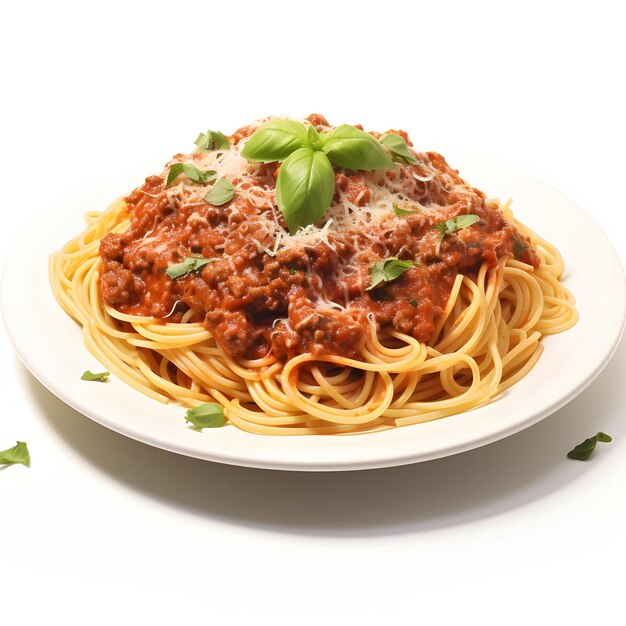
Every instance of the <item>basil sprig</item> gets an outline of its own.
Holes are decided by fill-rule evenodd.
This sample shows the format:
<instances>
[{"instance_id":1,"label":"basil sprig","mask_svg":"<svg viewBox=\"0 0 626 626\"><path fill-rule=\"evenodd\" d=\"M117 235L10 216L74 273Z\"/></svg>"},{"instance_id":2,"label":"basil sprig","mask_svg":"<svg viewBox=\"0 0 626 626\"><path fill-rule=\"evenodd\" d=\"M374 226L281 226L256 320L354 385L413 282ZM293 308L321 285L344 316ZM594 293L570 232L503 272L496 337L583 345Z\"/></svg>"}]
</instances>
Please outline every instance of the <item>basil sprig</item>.
<instances>
[{"instance_id":1,"label":"basil sprig","mask_svg":"<svg viewBox=\"0 0 626 626\"><path fill-rule=\"evenodd\" d=\"M188 410L186 413L185 419L199 429L206 428L213 428L225 426L225 419L222 405L215 403L203 403L198 406Z\"/></svg>"},{"instance_id":2,"label":"basil sprig","mask_svg":"<svg viewBox=\"0 0 626 626\"><path fill-rule=\"evenodd\" d=\"M169 266L166 271L166 273L170 278L175 279L195 271L201 268L207 264L218 260L214 258L191 257L187 257L183 262Z\"/></svg>"},{"instance_id":3,"label":"basil sprig","mask_svg":"<svg viewBox=\"0 0 626 626\"><path fill-rule=\"evenodd\" d=\"M413 262L400 260L394 257L393 257L374 263L371 269L371 279L370 286L365 290L369 291L381 283L393 281L410 268L414 266Z\"/></svg>"},{"instance_id":4,"label":"basil sprig","mask_svg":"<svg viewBox=\"0 0 626 626\"><path fill-rule=\"evenodd\" d=\"M345 124L327 132L320 133L311 125L307 127L294 120L280 119L267 122L258 128L245 144L241 155L250 161L269 162L284 161L278 172L276 187L277 202L291 234L295 234L298 228L312 224L321 218L330 205L334 191L334 174L332 165L354 170L370 170L393 167L393 162L384 146L371 135L350 125Z\"/></svg>"},{"instance_id":5,"label":"basil sprig","mask_svg":"<svg viewBox=\"0 0 626 626\"><path fill-rule=\"evenodd\" d=\"M284 216L291 234L295 233L300 226L305 226L315 222L322 217L331 202L334 191L335 180L331 163L324 154L309 147L301 147L287 157L280 168L277 181L276 200Z\"/></svg>"},{"instance_id":6,"label":"basil sprig","mask_svg":"<svg viewBox=\"0 0 626 626\"><path fill-rule=\"evenodd\" d=\"M417 164L418 160L411 154L405 141L401 136L394 133L388 133L380 141L390 149L394 161L402 161L411 164Z\"/></svg>"},{"instance_id":7,"label":"basil sprig","mask_svg":"<svg viewBox=\"0 0 626 626\"><path fill-rule=\"evenodd\" d=\"M433 226L440 232L442 238L449 234L464 228L468 227L482 219L477 215L471 214L460 215L441 223L438 223Z\"/></svg>"},{"instance_id":8,"label":"basil sprig","mask_svg":"<svg viewBox=\"0 0 626 626\"><path fill-rule=\"evenodd\" d=\"M169 171L166 182L166 187L172 184L177 177L183 172L190 180L202 184L215 179L217 175L216 170L211 170L201 171L194 165L190 163L177 163L172 165Z\"/></svg>"},{"instance_id":9,"label":"basil sprig","mask_svg":"<svg viewBox=\"0 0 626 626\"><path fill-rule=\"evenodd\" d=\"M0 465L5 465L22 464L26 466L30 466L30 454L26 442L22 442L18 441L16 445L11 448L1 451L0 452Z\"/></svg>"},{"instance_id":10,"label":"basil sprig","mask_svg":"<svg viewBox=\"0 0 626 626\"><path fill-rule=\"evenodd\" d=\"M197 147L197 151L203 151L226 150L230 149L230 144L226 136L222 132L211 130L209 130L205 133L200 133L198 137L194 143Z\"/></svg>"},{"instance_id":11,"label":"basil sprig","mask_svg":"<svg viewBox=\"0 0 626 626\"><path fill-rule=\"evenodd\" d=\"M590 458L594 451L598 442L610 443L613 440L611 436L603 432L599 432L592 437L588 438L571 450L566 456L571 459L585 461Z\"/></svg>"},{"instance_id":12,"label":"basil sprig","mask_svg":"<svg viewBox=\"0 0 626 626\"><path fill-rule=\"evenodd\" d=\"M81 375L81 380L88 381L92 381L105 383L109 383L110 372L107 371L98 373L93 373L88 370Z\"/></svg>"}]
</instances>

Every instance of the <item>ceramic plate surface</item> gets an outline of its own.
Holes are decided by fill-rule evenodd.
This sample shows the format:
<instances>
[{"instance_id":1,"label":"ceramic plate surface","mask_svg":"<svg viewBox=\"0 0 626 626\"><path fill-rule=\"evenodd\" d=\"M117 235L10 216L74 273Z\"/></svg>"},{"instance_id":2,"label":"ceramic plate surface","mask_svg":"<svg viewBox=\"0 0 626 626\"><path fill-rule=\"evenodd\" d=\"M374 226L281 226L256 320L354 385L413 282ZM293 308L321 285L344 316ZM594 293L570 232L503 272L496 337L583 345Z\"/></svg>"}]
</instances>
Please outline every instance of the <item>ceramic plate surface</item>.
<instances>
[{"instance_id":1,"label":"ceramic plate surface","mask_svg":"<svg viewBox=\"0 0 626 626\"><path fill-rule=\"evenodd\" d=\"M532 425L573 399L598 375L613 354L623 330L626 305L626 287L621 263L603 232L577 205L552 187L496 159L475 156L460 150L443 151L451 165L459 169L461 176L492 197L512 198L515 216L557 247L564 257L566 269L563 281L576 297L580 323L564 333L542 339L545 350L531 373L487 406L432 422L364 435L280 437L258 436L228 427L197 432L188 428L184 419L185 408L175 405L164 405L145 397L114 377L109 384L91 384L79 381L83 370L97 371L102 368L83 346L80 327L58 307L48 283L47 256L82 229L81 215L61 215L54 227L47 224L29 237L27 264L20 255L8 259L2 287L2 305L5 324L18 355L33 375L55 395L88 417L113 430L156 447L199 458L250 467L322 471L373 468L407 464L462 452L500 439ZM112 200L124 190L110 190Z\"/></svg>"}]
</instances>

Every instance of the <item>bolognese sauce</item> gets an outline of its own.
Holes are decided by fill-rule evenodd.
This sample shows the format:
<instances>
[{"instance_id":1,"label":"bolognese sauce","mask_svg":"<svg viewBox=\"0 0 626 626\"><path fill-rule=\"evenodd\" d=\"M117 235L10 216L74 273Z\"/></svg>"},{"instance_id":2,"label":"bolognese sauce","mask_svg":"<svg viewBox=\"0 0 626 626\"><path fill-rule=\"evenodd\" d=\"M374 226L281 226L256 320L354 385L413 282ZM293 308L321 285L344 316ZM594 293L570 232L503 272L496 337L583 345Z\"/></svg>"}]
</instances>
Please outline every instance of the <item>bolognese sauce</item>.
<instances>
[{"instance_id":1,"label":"bolognese sauce","mask_svg":"<svg viewBox=\"0 0 626 626\"><path fill-rule=\"evenodd\" d=\"M176 155L161 175L151 176L125 199L131 219L127 231L105 235L100 246L102 265L100 284L105 303L123 313L177 322L190 308L228 355L253 360L271 353L281 360L304 352L358 357L372 321L380 328L391 328L425 342L430 338L444 310L455 278L460 273L473 277L484 262L492 267L508 255L537 268L540 262L529 241L482 192L466 184L437 152L413 152L417 163L396 163L391 170L366 172L334 168L335 190L332 205L320 222L290 235L275 199L278 163L249 163L238 153L256 127L246 126L232 134L230 150ZM218 207L202 199L207 187L184 177L175 184L166 185L171 165L186 162L205 168L217 160L235 189L233 199ZM386 259L398 259L412 264L400 277L372 286L372 266ZM165 270L191 256L212 260L198 270L172 279ZM460 215L477 215L477 222L444 236L436 226ZM306 118L319 132L331 127L321 115ZM404 132L394 131L412 145Z\"/></svg>"}]
</instances>

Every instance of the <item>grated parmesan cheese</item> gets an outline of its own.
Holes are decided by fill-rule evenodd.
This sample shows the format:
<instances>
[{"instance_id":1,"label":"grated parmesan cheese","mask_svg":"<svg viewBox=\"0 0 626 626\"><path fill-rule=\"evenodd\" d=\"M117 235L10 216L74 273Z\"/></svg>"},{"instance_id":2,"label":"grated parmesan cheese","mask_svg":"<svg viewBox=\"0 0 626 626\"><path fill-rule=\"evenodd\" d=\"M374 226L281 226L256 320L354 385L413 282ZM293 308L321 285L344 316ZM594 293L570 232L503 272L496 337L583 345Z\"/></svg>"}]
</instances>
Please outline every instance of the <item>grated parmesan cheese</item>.
<instances>
[{"instance_id":1,"label":"grated parmesan cheese","mask_svg":"<svg viewBox=\"0 0 626 626\"><path fill-rule=\"evenodd\" d=\"M413 167L397 162L392 169L375 171L364 181L370 193L370 201L362 205L364 191L352 203L347 193L338 187L332 203L322 219L318 223L301 228L292 236L281 224L281 214L276 202L275 185L260 184L262 164L247 161L240 154L247 140L243 140L226 151L199 152L188 155L179 155L169 163L163 174L165 178L172 164L190 162L201 170L216 170L217 179L226 178L234 185L235 196L230 206L224 209L236 212L238 203L245 201L259 210L255 218L255 239L259 251L274 257L281 250L315 245L321 242L333 249L337 238L345 237L349 232L356 232L371 238L375 232L377 239L384 247L383 234L394 229L393 220L402 219L395 216L394 206L428 215L433 214L441 215L443 207L432 204L424 205L414 198L428 195L426 185L435 178L437 170L425 161L421 161L421 173L417 174ZM208 206L203 199L210 187L192 184L185 175L181 174L173 185L165 190L173 206L179 203L188 206ZM445 185L462 193L469 189L449 178ZM196 224L206 222L206 218L199 211L189 218ZM256 121L252 126L257 126L271 118ZM367 226L367 232L362 229Z\"/></svg>"}]
</instances>

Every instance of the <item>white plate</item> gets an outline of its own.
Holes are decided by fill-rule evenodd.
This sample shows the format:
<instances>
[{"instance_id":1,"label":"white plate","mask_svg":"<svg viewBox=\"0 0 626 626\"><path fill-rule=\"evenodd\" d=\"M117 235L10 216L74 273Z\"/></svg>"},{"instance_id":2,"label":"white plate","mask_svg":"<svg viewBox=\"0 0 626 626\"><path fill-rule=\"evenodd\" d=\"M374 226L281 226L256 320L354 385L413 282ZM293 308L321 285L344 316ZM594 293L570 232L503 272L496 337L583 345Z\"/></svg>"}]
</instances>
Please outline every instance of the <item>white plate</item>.
<instances>
[{"instance_id":1,"label":"white plate","mask_svg":"<svg viewBox=\"0 0 626 626\"><path fill-rule=\"evenodd\" d=\"M614 352L623 330L626 307L626 290L623 269L605 234L578 206L553 188L497 160L453 150L444 153L464 178L493 197L514 198L513 208L516 216L556 246L564 256L566 267L565 283L576 296L581 321L563 334L544 338L545 351L531 373L489 405L433 422L370 434L346 436L270 437L249 434L230 427L199 432L187 428L182 407L175 405L164 406L145 397L115 378L108 384L86 384L79 379L84 369L98 370L100 366L83 346L79 327L58 306L48 285L46 257L82 228L77 214L57 227L42 229L28 238L28 263L19 255L8 260L2 290L2 306L7 330L22 361L38 380L70 406L103 425L142 442L171 451L208 460L253 467L292 470L344 470L385 467L422 461L462 452L506 437L541 420L575 397L599 374ZM123 190L110 190L112 199Z\"/></svg>"}]
</instances>

